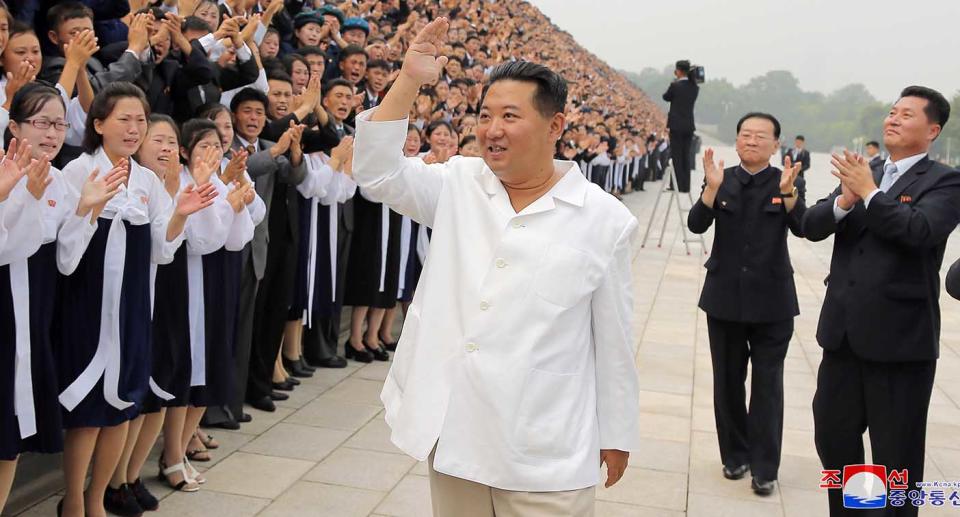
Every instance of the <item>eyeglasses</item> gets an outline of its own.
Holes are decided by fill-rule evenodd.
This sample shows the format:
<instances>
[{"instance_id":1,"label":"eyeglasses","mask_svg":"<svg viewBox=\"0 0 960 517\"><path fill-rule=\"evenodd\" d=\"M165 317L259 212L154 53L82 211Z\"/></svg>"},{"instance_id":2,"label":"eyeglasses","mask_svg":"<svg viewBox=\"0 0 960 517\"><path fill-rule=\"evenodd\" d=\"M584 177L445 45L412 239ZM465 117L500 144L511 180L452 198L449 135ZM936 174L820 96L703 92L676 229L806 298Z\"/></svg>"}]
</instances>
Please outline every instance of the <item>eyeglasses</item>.
<instances>
[{"instance_id":1,"label":"eyeglasses","mask_svg":"<svg viewBox=\"0 0 960 517\"><path fill-rule=\"evenodd\" d=\"M30 119L23 121L31 124L35 129L44 130L48 129L53 125L57 131L63 132L71 127L71 124L62 120L52 121L40 118L42 119Z\"/></svg>"}]
</instances>

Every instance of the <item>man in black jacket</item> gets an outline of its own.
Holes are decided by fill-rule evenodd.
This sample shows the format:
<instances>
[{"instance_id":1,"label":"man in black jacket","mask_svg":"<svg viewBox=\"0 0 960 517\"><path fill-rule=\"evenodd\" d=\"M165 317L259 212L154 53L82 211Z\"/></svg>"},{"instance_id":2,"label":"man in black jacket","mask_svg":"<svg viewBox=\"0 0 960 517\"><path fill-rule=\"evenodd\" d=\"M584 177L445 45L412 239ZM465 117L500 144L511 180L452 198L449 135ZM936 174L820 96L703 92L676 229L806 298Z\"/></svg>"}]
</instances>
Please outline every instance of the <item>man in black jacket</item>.
<instances>
[{"instance_id":1,"label":"man in black jacket","mask_svg":"<svg viewBox=\"0 0 960 517\"><path fill-rule=\"evenodd\" d=\"M802 135L797 135L795 139L795 144L793 148L785 152L783 156L783 163L786 163L788 156L792 163L797 163L801 164L800 174L801 178L810 167L811 161L810 153L805 147L805 137Z\"/></svg>"},{"instance_id":2,"label":"man in black jacket","mask_svg":"<svg viewBox=\"0 0 960 517\"><path fill-rule=\"evenodd\" d=\"M796 178L800 167L787 161L784 172L768 163L779 146L780 125L776 118L766 113L749 113L738 122L736 146L741 164L724 170L713 162L713 150L707 149L704 159L705 181L702 194L688 214L688 227L693 233L702 234L716 221L716 228L712 252L705 265L707 271L699 306L706 312L714 379L714 409L724 477L739 480L751 469L753 474L752 489L759 495L770 495L775 487L780 459L783 421L783 363L799 309L787 244L787 229L801 237L801 219L805 210L803 180ZM748 360L753 364L749 412L745 406L745 382Z\"/></svg>"},{"instance_id":3,"label":"man in black jacket","mask_svg":"<svg viewBox=\"0 0 960 517\"><path fill-rule=\"evenodd\" d=\"M886 466L887 471L906 469L910 490L923 478L925 429L939 348L940 321L939 300L939 272L947 239L960 221L960 172L930 159L927 152L949 118L950 104L940 93L925 87L912 86L904 89L884 121L883 141L890 154L883 166L872 171L864 157L848 153L834 156L832 163L841 186L806 212L802 227L807 238L816 242L834 234L833 256L816 338L823 350L813 406L817 449L824 469L842 470L845 465L864 463L863 432L869 428L873 463ZM828 491L832 516L845 513L840 489ZM917 507L908 504L896 509L896 515L917 515Z\"/></svg>"},{"instance_id":4,"label":"man in black jacket","mask_svg":"<svg viewBox=\"0 0 960 517\"><path fill-rule=\"evenodd\" d=\"M699 91L699 87L695 81L688 78L691 67L690 62L686 60L677 61L675 73L676 78L663 95L663 100L671 103L667 124L670 131L670 147L672 151L673 166L677 179L676 189L681 192L689 192L690 186L690 173L692 166L690 155L693 135L695 130L694 113L694 107Z\"/></svg>"}]
</instances>

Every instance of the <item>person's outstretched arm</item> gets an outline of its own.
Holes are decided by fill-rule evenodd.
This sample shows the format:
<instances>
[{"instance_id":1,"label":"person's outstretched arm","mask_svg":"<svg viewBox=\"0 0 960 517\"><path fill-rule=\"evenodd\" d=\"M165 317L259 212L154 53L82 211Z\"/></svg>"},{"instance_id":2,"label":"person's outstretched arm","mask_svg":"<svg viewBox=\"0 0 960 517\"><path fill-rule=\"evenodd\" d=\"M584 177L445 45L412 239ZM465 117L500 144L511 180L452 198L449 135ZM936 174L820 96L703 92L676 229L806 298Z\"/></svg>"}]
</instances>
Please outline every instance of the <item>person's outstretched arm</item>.
<instances>
[{"instance_id":1,"label":"person's outstretched arm","mask_svg":"<svg viewBox=\"0 0 960 517\"><path fill-rule=\"evenodd\" d=\"M447 166L442 164L427 165L419 158L404 158L402 151L408 125L407 117L421 85L434 81L447 62L447 57L437 55L449 27L446 18L439 18L429 23L417 36L406 53L399 77L380 105L357 116L353 165L353 176L366 198L382 203L422 224L432 227L436 207L443 187Z\"/></svg>"}]
</instances>

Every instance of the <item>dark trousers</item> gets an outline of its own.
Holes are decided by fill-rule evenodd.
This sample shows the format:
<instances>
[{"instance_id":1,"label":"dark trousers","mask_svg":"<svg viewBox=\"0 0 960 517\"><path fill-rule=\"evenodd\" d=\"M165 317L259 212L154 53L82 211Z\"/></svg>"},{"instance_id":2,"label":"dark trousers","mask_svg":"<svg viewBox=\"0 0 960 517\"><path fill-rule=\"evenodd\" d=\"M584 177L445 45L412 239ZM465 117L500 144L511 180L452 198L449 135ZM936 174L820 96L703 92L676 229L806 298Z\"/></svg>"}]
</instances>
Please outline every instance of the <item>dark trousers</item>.
<instances>
[{"instance_id":1,"label":"dark trousers","mask_svg":"<svg viewBox=\"0 0 960 517\"><path fill-rule=\"evenodd\" d=\"M689 192L690 188L690 174L692 166L692 161L690 157L693 133L678 133L671 131L670 136L670 145L673 165L677 181L676 189L680 192Z\"/></svg>"},{"instance_id":2,"label":"dark trousers","mask_svg":"<svg viewBox=\"0 0 960 517\"><path fill-rule=\"evenodd\" d=\"M259 284L255 299L255 312L253 318L252 342L247 383L247 400L254 400L271 395L274 368L280 349L283 333L291 303L296 273L297 250L295 242L281 232L275 232L279 234L268 245L267 258L263 277Z\"/></svg>"},{"instance_id":3,"label":"dark trousers","mask_svg":"<svg viewBox=\"0 0 960 517\"><path fill-rule=\"evenodd\" d=\"M209 407L205 413L203 419L204 425L208 425L238 419L242 415L250 361L255 301L258 283L255 273L249 243L244 251L237 325L236 345L234 360L235 376L237 388L227 407Z\"/></svg>"},{"instance_id":4,"label":"dark trousers","mask_svg":"<svg viewBox=\"0 0 960 517\"><path fill-rule=\"evenodd\" d=\"M321 360L327 359L337 355L341 320L341 311L339 307L331 316L320 318L314 321L313 327L304 328L302 340L303 356L308 363L316 364ZM340 303L343 299L346 286L346 269L349 259L349 252L352 240L352 227L348 227L345 222L345 217L353 215L346 212L353 210L352 201L343 206L339 213L338 229L336 298Z\"/></svg>"},{"instance_id":5,"label":"dark trousers","mask_svg":"<svg viewBox=\"0 0 960 517\"><path fill-rule=\"evenodd\" d=\"M911 490L915 483L923 480L926 422L935 374L936 361L882 363L864 360L854 355L847 345L837 350L824 350L818 373L817 388L813 403L816 447L824 469L842 470L845 465L864 463L863 432L869 429L873 464L886 465L888 474L891 469L908 469L908 482ZM888 507L882 510L856 510L844 509L841 489L830 489L828 495L831 516L853 515L860 516L916 516L919 510L908 502L902 507Z\"/></svg>"},{"instance_id":6,"label":"dark trousers","mask_svg":"<svg viewBox=\"0 0 960 517\"><path fill-rule=\"evenodd\" d=\"M794 325L793 319L769 323L745 323L720 320L708 315L708 331L713 369L715 417L722 463L731 468L746 464L750 466L753 476L763 480L776 480L780 461L783 424L783 366ZM748 409L745 403L745 384L748 362L751 363L751 395Z\"/></svg>"}]
</instances>

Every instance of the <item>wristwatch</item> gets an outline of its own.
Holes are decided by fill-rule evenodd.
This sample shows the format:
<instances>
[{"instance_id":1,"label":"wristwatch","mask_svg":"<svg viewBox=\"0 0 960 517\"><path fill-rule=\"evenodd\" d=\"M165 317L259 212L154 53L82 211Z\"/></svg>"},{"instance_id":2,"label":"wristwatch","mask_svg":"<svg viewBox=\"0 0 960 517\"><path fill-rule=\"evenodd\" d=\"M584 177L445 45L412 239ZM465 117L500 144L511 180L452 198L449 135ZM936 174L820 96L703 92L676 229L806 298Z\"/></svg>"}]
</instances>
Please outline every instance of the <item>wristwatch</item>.
<instances>
[{"instance_id":1,"label":"wristwatch","mask_svg":"<svg viewBox=\"0 0 960 517\"><path fill-rule=\"evenodd\" d=\"M791 192L785 193L780 193L781 198L792 198L796 196L798 191L797 187L794 186Z\"/></svg>"}]
</instances>

